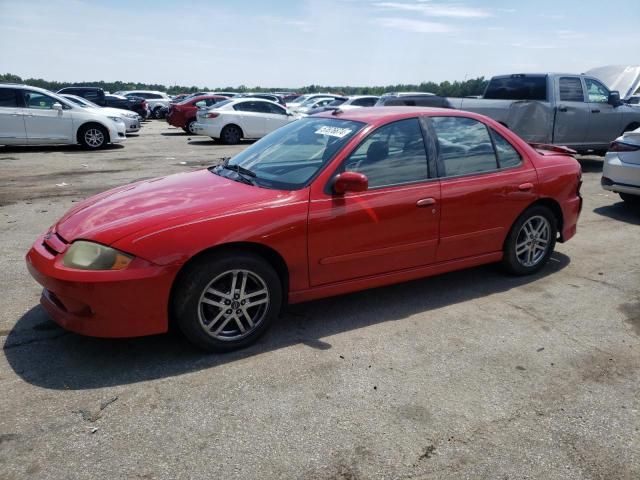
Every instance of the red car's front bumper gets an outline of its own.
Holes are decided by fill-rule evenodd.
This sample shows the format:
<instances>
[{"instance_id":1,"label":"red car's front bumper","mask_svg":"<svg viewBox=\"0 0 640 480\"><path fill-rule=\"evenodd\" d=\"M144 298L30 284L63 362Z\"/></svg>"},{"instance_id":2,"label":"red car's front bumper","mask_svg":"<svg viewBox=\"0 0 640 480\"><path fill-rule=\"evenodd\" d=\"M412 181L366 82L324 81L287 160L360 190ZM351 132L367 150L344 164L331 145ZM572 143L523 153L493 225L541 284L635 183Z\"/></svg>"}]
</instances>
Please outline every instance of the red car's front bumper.
<instances>
[{"instance_id":1,"label":"red car's front bumper","mask_svg":"<svg viewBox=\"0 0 640 480\"><path fill-rule=\"evenodd\" d=\"M167 332L169 296L172 284L179 267L178 265L158 266L137 258L126 269L117 271L93 271L69 269L62 265L62 254L58 254L44 246L44 236L40 236L26 256L27 266L31 274L44 288L40 302L57 324L68 330L85 335L100 337L133 337Z\"/></svg>"}]
</instances>

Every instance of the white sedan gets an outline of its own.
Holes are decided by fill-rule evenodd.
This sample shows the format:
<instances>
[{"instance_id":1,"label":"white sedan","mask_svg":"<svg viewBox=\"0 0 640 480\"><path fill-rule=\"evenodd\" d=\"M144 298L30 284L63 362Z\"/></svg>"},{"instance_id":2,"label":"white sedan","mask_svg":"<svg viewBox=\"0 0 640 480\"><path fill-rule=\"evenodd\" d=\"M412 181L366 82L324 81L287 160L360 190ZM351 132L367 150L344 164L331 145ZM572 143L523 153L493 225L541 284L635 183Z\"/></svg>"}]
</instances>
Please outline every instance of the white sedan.
<instances>
[{"instance_id":1,"label":"white sedan","mask_svg":"<svg viewBox=\"0 0 640 480\"><path fill-rule=\"evenodd\" d=\"M262 99L246 97L231 99L217 103L212 108L199 110L197 114L197 121L193 129L197 134L209 136L217 140L221 140L227 144L237 144L242 139L255 139L260 138L277 129L299 118L288 110L276 103Z\"/></svg>"},{"instance_id":2,"label":"white sedan","mask_svg":"<svg viewBox=\"0 0 640 480\"><path fill-rule=\"evenodd\" d=\"M134 133L140 131L141 118L138 114L132 111L128 110L109 107L102 107L82 97L69 94L59 94L63 97L84 108L94 108L107 115L117 116L121 117L125 125L126 133Z\"/></svg>"},{"instance_id":3,"label":"white sedan","mask_svg":"<svg viewBox=\"0 0 640 480\"><path fill-rule=\"evenodd\" d=\"M29 145L80 144L89 149L96 149L104 147L109 143L118 143L126 140L125 125L121 117L102 113L97 110L83 108L56 94L44 89L25 85L0 83L0 145Z\"/></svg>"},{"instance_id":4,"label":"white sedan","mask_svg":"<svg viewBox=\"0 0 640 480\"><path fill-rule=\"evenodd\" d=\"M635 205L640 205L640 128L630 132L626 132L612 143L607 153L606 153L601 184L604 189L618 193L622 199L627 203Z\"/></svg>"}]
</instances>

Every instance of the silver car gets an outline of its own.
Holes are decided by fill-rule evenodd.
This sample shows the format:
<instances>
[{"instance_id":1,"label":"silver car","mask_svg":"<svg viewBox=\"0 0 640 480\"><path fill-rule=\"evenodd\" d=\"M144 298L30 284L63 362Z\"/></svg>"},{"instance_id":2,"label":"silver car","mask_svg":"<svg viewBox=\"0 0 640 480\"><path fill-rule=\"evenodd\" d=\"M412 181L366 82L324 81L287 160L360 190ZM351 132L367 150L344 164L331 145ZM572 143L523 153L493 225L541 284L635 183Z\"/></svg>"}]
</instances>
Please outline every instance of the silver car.
<instances>
[{"instance_id":1,"label":"silver car","mask_svg":"<svg viewBox=\"0 0 640 480\"><path fill-rule=\"evenodd\" d=\"M129 110L107 107L102 107L82 97L69 94L59 94L77 105L84 108L94 108L98 109L104 114L120 116L125 124L126 129L126 133L134 133L139 131L141 126L141 117L136 113Z\"/></svg>"},{"instance_id":2,"label":"silver car","mask_svg":"<svg viewBox=\"0 0 640 480\"><path fill-rule=\"evenodd\" d=\"M603 169L603 175L601 181L602 187L606 190L618 193L624 202L634 205L640 205L640 128L633 131L625 133L611 144L605 158Z\"/></svg>"}]
</instances>

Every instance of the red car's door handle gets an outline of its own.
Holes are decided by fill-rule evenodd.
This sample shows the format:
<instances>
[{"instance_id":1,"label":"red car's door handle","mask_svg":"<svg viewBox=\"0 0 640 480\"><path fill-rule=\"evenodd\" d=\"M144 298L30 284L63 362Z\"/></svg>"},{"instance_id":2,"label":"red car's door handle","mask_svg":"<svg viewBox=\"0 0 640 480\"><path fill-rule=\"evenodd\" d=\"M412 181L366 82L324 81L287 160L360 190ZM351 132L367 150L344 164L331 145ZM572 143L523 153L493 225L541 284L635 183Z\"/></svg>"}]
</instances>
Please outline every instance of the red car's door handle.
<instances>
[{"instance_id":1,"label":"red car's door handle","mask_svg":"<svg viewBox=\"0 0 640 480\"><path fill-rule=\"evenodd\" d=\"M518 189L521 191L529 191L533 189L534 185L531 183L524 183L520 185L519 184Z\"/></svg>"},{"instance_id":2,"label":"red car's door handle","mask_svg":"<svg viewBox=\"0 0 640 480\"><path fill-rule=\"evenodd\" d=\"M419 207L425 207L434 205L437 201L433 198L430 197L428 198L421 199L416 202L416 206Z\"/></svg>"}]
</instances>

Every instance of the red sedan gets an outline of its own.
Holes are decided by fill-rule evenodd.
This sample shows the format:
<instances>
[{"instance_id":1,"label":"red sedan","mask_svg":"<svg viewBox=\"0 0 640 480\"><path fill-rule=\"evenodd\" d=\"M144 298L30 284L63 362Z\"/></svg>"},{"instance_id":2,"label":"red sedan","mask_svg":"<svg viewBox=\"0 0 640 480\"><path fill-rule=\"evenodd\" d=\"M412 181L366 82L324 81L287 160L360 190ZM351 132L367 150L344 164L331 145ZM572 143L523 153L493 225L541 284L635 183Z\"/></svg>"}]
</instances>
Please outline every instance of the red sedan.
<instances>
[{"instance_id":1,"label":"red sedan","mask_svg":"<svg viewBox=\"0 0 640 480\"><path fill-rule=\"evenodd\" d=\"M166 332L170 317L193 343L210 350L229 350L251 344L269 327L285 302L294 303L395 283L497 261L516 276L534 273L546 264L557 241L566 241L574 235L582 201L580 196L581 170L577 161L560 147L532 147L492 119L467 112L409 107L385 107L333 112L301 119L273 132L223 164L203 170L143 181L111 190L78 204L36 241L26 258L31 275L44 286L42 304L58 324L72 331L92 336L125 337Z\"/></svg>"},{"instance_id":2,"label":"red sedan","mask_svg":"<svg viewBox=\"0 0 640 480\"><path fill-rule=\"evenodd\" d=\"M196 122L196 115L198 108L196 104L201 102L203 106L208 107L225 100L229 98L217 95L199 95L201 96L192 97L178 103L170 104L166 119L169 124L183 129L186 132L195 135L193 128Z\"/></svg>"}]
</instances>

